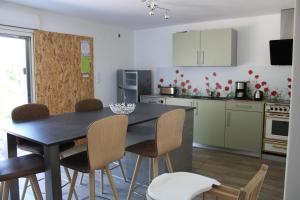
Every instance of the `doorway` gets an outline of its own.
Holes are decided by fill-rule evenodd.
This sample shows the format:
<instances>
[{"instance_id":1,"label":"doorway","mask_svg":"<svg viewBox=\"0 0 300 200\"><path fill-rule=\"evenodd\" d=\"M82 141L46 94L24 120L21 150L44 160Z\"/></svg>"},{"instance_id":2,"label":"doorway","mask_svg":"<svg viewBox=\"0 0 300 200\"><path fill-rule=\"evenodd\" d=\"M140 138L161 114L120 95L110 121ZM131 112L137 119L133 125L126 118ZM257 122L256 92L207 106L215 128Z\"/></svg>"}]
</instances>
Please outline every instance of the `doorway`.
<instances>
[{"instance_id":1,"label":"doorway","mask_svg":"<svg viewBox=\"0 0 300 200\"><path fill-rule=\"evenodd\" d=\"M32 67L32 47L31 43L32 37L30 36L24 36L16 35L12 34L0 33L0 100L0 121L9 119L11 116L11 111L17 106L28 103L32 102L32 81L31 77ZM0 134L0 159L5 159L4 150L4 145L6 134Z\"/></svg>"}]
</instances>

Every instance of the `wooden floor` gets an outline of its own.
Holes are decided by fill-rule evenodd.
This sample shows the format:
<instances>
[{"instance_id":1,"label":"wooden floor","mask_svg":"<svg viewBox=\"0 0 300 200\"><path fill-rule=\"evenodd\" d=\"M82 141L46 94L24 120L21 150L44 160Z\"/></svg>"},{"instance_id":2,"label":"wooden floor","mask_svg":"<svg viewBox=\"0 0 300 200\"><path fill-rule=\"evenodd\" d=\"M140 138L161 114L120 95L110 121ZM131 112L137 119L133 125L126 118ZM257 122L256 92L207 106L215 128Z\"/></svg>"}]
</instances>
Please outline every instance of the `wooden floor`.
<instances>
[{"instance_id":1,"label":"wooden floor","mask_svg":"<svg viewBox=\"0 0 300 200\"><path fill-rule=\"evenodd\" d=\"M203 149L195 148L193 152L193 172L203 175L215 178L223 184L226 184L232 186L243 187L250 180L260 167L262 163L269 165L269 170L265 180L259 200L279 200L283 199L283 193L285 169L285 163L266 160L261 160L257 158L250 157L215 151ZM126 199L129 183L125 183L122 179L115 178L115 180L120 197L121 200ZM85 185L80 185L78 180L76 188L81 199L88 196L88 176L85 176L84 181ZM105 184L106 198L96 198L99 199L113 199L107 179L105 177ZM134 194L132 199L137 200L145 199L145 198ZM63 196L65 200L67 198L68 186L63 191ZM118 167L112 171L114 174L120 176ZM99 194L99 177L96 182L96 190ZM26 198L27 199L34 199L30 190ZM139 190L141 193L145 193L145 188L140 187ZM44 190L43 185L42 180L41 183L42 190ZM201 199L200 197L195 199ZM208 200L211 198L205 198Z\"/></svg>"}]
</instances>

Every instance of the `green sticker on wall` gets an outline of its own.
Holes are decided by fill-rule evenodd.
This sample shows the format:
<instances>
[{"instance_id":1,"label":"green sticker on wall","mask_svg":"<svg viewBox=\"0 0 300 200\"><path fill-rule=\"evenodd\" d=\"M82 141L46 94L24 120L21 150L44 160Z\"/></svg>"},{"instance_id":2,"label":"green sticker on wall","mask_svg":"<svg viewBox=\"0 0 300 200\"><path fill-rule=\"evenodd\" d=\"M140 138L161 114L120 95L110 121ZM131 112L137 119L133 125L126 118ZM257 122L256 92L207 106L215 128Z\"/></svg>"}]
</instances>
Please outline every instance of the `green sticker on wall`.
<instances>
[{"instance_id":1,"label":"green sticker on wall","mask_svg":"<svg viewBox=\"0 0 300 200\"><path fill-rule=\"evenodd\" d=\"M82 56L81 59L81 72L84 74L86 74L90 73L90 57L88 56Z\"/></svg>"}]
</instances>

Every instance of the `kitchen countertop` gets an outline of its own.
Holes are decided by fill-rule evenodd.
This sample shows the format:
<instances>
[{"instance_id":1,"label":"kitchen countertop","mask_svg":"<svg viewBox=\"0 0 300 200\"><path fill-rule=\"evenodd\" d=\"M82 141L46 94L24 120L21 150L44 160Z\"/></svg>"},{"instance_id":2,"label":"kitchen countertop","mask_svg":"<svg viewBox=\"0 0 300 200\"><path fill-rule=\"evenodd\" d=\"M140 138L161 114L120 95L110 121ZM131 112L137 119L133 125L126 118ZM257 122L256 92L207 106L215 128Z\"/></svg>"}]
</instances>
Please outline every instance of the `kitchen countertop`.
<instances>
[{"instance_id":1,"label":"kitchen countertop","mask_svg":"<svg viewBox=\"0 0 300 200\"><path fill-rule=\"evenodd\" d=\"M166 95L155 94L151 95L143 95L141 96L156 98L181 98L192 99L207 100L211 100L228 101L237 101L241 102L258 103L264 103L267 101L256 101L249 99L241 100L233 98L221 97L217 97L203 96L199 96L181 95L172 96L170 95Z\"/></svg>"}]
</instances>

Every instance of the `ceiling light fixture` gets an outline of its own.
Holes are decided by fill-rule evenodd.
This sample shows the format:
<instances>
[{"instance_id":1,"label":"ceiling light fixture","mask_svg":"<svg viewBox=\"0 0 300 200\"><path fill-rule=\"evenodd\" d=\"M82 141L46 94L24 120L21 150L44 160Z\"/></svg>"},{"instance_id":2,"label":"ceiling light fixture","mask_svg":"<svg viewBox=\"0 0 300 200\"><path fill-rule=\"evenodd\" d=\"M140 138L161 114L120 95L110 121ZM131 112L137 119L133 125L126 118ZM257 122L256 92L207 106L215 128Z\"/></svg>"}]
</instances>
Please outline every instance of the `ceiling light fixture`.
<instances>
[{"instance_id":1,"label":"ceiling light fixture","mask_svg":"<svg viewBox=\"0 0 300 200\"><path fill-rule=\"evenodd\" d=\"M155 15L155 10L163 10L165 12L164 17L165 20L168 20L170 18L169 14L168 14L170 10L159 6L157 0L141 0L142 2L146 4L146 6L150 9L149 14L151 16Z\"/></svg>"}]
</instances>

